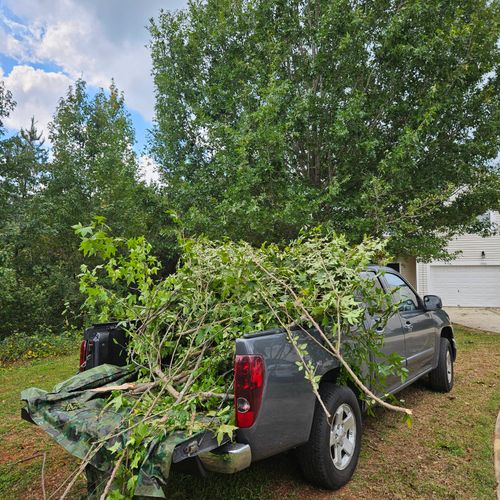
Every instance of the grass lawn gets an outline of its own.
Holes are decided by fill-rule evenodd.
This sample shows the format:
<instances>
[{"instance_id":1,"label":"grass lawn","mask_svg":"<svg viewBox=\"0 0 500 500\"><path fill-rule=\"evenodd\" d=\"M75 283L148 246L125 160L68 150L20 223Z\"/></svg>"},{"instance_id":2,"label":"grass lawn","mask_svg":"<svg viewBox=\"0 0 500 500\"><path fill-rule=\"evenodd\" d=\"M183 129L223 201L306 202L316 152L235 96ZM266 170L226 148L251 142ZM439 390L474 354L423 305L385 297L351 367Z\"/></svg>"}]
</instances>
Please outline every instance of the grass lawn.
<instances>
[{"instance_id":1,"label":"grass lawn","mask_svg":"<svg viewBox=\"0 0 500 500\"><path fill-rule=\"evenodd\" d=\"M400 416L379 408L375 416L366 417L361 458L352 481L338 492L320 490L308 485L302 478L291 452L257 463L247 470L233 476L211 476L205 479L179 475L172 475L168 489L168 498L252 499L275 498L301 499L354 498L495 498L495 482L493 464L493 429L500 402L500 335L456 329L459 355L455 368L455 386L451 394L439 394L429 391L423 381L400 393L407 406L414 410L414 426L409 430L401 421ZM41 477L43 454L46 452L45 480L48 497L79 464L37 428L19 419L19 391L30 386L50 388L56 383L74 374L78 362L76 353L70 356L0 369L0 498L42 498ZM83 477L75 486L71 498L81 498L85 491Z\"/></svg>"}]
</instances>

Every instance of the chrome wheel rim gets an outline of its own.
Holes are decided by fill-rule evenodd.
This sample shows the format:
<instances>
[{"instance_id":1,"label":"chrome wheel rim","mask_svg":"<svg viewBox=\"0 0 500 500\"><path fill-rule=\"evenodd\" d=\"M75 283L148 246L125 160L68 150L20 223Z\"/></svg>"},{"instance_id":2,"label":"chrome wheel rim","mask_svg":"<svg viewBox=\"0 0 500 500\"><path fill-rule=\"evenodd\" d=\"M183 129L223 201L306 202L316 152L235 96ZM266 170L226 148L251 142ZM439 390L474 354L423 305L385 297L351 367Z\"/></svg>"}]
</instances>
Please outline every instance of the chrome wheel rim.
<instances>
[{"instance_id":1,"label":"chrome wheel rim","mask_svg":"<svg viewBox=\"0 0 500 500\"><path fill-rule=\"evenodd\" d=\"M453 371L452 365L452 361L451 356L449 348L447 351L446 360L446 366L448 383L451 383L452 381L452 369Z\"/></svg>"},{"instance_id":2,"label":"chrome wheel rim","mask_svg":"<svg viewBox=\"0 0 500 500\"><path fill-rule=\"evenodd\" d=\"M335 467L339 470L345 469L351 461L356 447L356 421L353 410L348 404L344 403L337 410L334 415L330 436L330 444L332 459Z\"/></svg>"}]
</instances>

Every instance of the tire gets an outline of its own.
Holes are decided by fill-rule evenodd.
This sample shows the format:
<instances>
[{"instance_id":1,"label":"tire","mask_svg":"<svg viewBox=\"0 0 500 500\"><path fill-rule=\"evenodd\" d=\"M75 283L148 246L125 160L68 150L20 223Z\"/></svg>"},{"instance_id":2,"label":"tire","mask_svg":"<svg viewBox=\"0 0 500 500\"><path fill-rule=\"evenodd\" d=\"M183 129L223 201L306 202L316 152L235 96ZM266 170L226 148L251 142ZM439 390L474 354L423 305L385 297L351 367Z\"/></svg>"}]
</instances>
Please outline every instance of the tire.
<instances>
[{"instance_id":1,"label":"tire","mask_svg":"<svg viewBox=\"0 0 500 500\"><path fill-rule=\"evenodd\" d=\"M440 349L438 359L438 364L436 368L430 372L429 376L430 386L434 391L441 392L448 392L452 389L454 381L454 376L453 357L449 340L442 337L440 340Z\"/></svg>"},{"instance_id":2,"label":"tire","mask_svg":"<svg viewBox=\"0 0 500 500\"><path fill-rule=\"evenodd\" d=\"M335 490L346 484L351 478L356 468L359 456L361 444L362 425L361 414L359 403L353 391L349 388L328 383L321 386L320 393L322 399L331 416L333 427L329 422L323 409L317 400L309 441L298 449L298 459L303 473L307 480L316 485L328 489ZM342 419L343 426L339 427Z\"/></svg>"}]
</instances>

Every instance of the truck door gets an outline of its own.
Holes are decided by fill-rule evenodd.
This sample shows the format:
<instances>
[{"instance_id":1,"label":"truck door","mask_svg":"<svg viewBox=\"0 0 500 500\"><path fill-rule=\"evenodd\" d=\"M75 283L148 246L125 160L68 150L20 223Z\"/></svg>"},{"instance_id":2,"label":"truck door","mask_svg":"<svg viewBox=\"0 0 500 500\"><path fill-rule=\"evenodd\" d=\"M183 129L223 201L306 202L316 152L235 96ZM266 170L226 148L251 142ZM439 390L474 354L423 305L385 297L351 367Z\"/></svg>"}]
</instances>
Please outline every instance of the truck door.
<instances>
[{"instance_id":1,"label":"truck door","mask_svg":"<svg viewBox=\"0 0 500 500\"><path fill-rule=\"evenodd\" d=\"M400 315L397 313L391 316L384 328L378 329L376 330L384 333L384 343L381 350L383 354L387 356L393 353L399 354L403 359L403 364L406 368L406 355L404 330L401 321ZM385 386L383 392L391 392L396 389L401 385L401 378L395 374L391 374L386 379ZM362 273L362 276L373 279L376 287L382 287L379 280L374 272ZM372 325L376 322L377 318L376 317L368 319L370 320ZM375 358L375 360L381 363L384 363L384 358ZM377 392L381 392L375 389Z\"/></svg>"},{"instance_id":2,"label":"truck door","mask_svg":"<svg viewBox=\"0 0 500 500\"><path fill-rule=\"evenodd\" d=\"M423 302L406 281L398 275L388 272L384 274L383 278L388 289L392 291L395 302L399 303L399 313L404 331L407 363L410 379L418 375L427 369L432 365L435 350L436 334L436 328L430 313L426 312L423 306Z\"/></svg>"}]
</instances>

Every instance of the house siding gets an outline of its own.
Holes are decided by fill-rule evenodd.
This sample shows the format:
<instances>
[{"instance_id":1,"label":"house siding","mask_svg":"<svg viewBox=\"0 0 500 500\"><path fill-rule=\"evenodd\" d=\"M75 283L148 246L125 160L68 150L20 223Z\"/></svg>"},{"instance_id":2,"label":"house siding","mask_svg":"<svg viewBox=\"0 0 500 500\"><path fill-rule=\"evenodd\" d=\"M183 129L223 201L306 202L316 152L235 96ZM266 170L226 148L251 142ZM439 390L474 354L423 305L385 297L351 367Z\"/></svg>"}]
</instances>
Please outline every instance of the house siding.
<instances>
[{"instance_id":1,"label":"house siding","mask_svg":"<svg viewBox=\"0 0 500 500\"><path fill-rule=\"evenodd\" d=\"M429 264L425 263L417 262L417 291L422 295L426 295L428 292L428 282Z\"/></svg>"},{"instance_id":2,"label":"house siding","mask_svg":"<svg viewBox=\"0 0 500 500\"><path fill-rule=\"evenodd\" d=\"M399 270L401 275L406 278L413 287L417 288L416 262L416 258L412 257L407 257L405 258L398 258L396 262L398 262L400 266Z\"/></svg>"},{"instance_id":3,"label":"house siding","mask_svg":"<svg viewBox=\"0 0 500 500\"><path fill-rule=\"evenodd\" d=\"M493 236L484 238L478 235L466 234L458 237L449 242L447 249L451 253L460 252L454 260L448 262L442 261L433 261L429 263L417 262L417 290L422 295L433 293L432 284L430 278L432 266L500 266L500 234ZM493 222L500 228L500 215L497 211L492 217ZM481 255L484 251L484 256Z\"/></svg>"}]
</instances>

